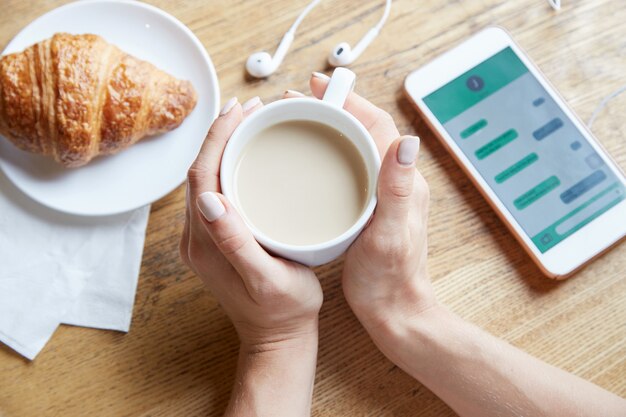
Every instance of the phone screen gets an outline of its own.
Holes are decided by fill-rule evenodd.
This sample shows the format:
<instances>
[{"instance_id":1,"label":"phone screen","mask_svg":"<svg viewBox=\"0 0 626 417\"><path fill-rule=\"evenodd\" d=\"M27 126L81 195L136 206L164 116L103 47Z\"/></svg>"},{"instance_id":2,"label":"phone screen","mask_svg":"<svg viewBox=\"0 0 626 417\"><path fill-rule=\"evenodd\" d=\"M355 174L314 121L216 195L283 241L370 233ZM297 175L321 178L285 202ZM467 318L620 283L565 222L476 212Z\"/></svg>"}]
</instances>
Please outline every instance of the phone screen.
<instances>
[{"instance_id":1,"label":"phone screen","mask_svg":"<svg viewBox=\"0 0 626 417\"><path fill-rule=\"evenodd\" d=\"M509 46L422 99L459 147L542 253L547 251L623 200L625 196L625 188L619 177L607 166L603 156L595 150Z\"/></svg>"}]
</instances>

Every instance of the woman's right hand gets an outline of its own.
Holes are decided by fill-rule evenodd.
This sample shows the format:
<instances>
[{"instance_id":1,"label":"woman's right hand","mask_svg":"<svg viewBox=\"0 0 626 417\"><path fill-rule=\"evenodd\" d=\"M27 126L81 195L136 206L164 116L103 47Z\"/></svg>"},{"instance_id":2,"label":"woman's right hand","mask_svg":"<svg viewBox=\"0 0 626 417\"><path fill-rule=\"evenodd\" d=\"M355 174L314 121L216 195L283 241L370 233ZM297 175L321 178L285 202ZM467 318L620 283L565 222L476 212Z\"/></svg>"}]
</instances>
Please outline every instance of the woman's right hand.
<instances>
[{"instance_id":1,"label":"woman's right hand","mask_svg":"<svg viewBox=\"0 0 626 417\"><path fill-rule=\"evenodd\" d=\"M428 185L416 168L416 161L419 148L419 138L411 136L400 137L394 122L390 115L363 98L353 93L346 100L345 109L356 117L367 128L374 139L383 160L378 182L378 205L371 221L347 252L343 276L343 288L346 299L359 319L375 340L384 339L381 324L392 326L402 323L407 316L419 314L436 304L426 267L427 247L427 228L429 197ZM311 83L311 90L316 97L323 97L328 81L328 77L315 73Z\"/></svg>"},{"instance_id":2,"label":"woman's right hand","mask_svg":"<svg viewBox=\"0 0 626 417\"><path fill-rule=\"evenodd\" d=\"M387 340L386 330L396 331L398 326L436 305L435 299L427 270L427 229L429 198L428 185L415 166L420 142L418 137L404 136L394 141L384 156L378 182L378 204L372 220L347 252L343 276L343 288L346 299L356 315L380 347L385 350L380 344Z\"/></svg>"}]
</instances>

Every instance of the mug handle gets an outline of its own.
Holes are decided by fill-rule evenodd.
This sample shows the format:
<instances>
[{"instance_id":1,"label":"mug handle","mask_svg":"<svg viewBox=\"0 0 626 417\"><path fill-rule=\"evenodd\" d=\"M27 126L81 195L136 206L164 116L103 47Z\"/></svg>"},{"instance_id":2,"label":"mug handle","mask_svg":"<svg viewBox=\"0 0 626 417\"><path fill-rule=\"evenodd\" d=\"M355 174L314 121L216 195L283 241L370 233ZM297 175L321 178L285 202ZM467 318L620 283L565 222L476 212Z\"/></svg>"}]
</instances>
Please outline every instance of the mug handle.
<instances>
[{"instance_id":1,"label":"mug handle","mask_svg":"<svg viewBox=\"0 0 626 417\"><path fill-rule=\"evenodd\" d=\"M346 68L338 67L334 71L331 77L325 93L322 100L330 104L339 108L342 108L349 94L353 91L356 77L355 73Z\"/></svg>"}]
</instances>

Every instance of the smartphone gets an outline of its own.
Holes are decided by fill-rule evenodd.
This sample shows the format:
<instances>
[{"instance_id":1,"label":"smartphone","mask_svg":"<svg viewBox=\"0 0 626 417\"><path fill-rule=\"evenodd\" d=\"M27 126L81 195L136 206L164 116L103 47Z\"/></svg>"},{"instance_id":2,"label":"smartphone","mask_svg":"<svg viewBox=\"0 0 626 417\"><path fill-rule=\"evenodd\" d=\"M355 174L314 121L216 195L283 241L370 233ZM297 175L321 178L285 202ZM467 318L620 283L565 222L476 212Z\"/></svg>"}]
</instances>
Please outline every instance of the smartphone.
<instances>
[{"instance_id":1,"label":"smartphone","mask_svg":"<svg viewBox=\"0 0 626 417\"><path fill-rule=\"evenodd\" d=\"M563 279L626 235L626 182L624 174L547 80L505 30L490 26L406 77L405 92L434 132L475 184L525 249L547 276Z\"/></svg>"}]
</instances>

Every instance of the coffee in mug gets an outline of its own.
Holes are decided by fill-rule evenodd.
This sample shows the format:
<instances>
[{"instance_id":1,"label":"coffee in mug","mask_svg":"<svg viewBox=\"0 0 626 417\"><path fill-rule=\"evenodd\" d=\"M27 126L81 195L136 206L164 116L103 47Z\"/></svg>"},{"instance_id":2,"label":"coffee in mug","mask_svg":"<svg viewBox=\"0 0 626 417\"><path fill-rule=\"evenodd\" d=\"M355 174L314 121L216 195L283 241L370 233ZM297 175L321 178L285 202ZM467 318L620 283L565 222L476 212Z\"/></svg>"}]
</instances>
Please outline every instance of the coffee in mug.
<instances>
[{"instance_id":1,"label":"coffee in mug","mask_svg":"<svg viewBox=\"0 0 626 417\"><path fill-rule=\"evenodd\" d=\"M291 120L272 125L257 133L242 150L235 169L234 178L235 194L244 217L260 231L276 241L292 245L312 245L329 241L347 231L360 217L365 207L369 193L369 180L365 162L356 146L340 132L332 127L318 122L305 120Z\"/></svg>"},{"instance_id":2,"label":"coffee in mug","mask_svg":"<svg viewBox=\"0 0 626 417\"><path fill-rule=\"evenodd\" d=\"M367 129L352 115L342 108L354 86L355 74L346 68L335 68L322 99L302 97L275 101L248 115L234 131L225 147L220 166L220 183L222 194L232 202L259 243L272 254L310 266L316 266L329 262L344 253L366 225L377 204L376 189L381 162L376 144Z\"/></svg>"}]
</instances>

